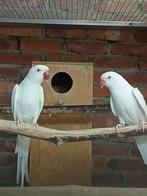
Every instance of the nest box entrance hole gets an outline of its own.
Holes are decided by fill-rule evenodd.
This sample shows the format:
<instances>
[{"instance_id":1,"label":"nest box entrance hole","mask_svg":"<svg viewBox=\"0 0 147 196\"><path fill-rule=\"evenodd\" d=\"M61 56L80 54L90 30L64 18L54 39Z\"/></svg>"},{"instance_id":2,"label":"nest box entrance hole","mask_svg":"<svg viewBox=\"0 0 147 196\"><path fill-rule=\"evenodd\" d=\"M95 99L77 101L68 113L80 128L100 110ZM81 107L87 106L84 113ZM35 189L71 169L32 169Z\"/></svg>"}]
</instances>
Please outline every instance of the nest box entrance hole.
<instances>
[{"instance_id":1,"label":"nest box entrance hole","mask_svg":"<svg viewBox=\"0 0 147 196\"><path fill-rule=\"evenodd\" d=\"M72 87L73 84L73 80L70 75L65 72L60 72L56 73L52 78L51 83L52 88L58 93L65 93L69 91Z\"/></svg>"}]
</instances>

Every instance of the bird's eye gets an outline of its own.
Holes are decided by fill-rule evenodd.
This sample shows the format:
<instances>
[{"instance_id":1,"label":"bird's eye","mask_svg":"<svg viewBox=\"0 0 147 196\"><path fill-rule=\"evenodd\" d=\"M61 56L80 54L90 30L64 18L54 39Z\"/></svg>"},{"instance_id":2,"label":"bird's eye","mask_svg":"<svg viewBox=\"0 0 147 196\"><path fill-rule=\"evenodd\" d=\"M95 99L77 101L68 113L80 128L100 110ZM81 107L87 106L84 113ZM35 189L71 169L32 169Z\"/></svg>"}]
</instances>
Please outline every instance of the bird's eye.
<instances>
[{"instance_id":1,"label":"bird's eye","mask_svg":"<svg viewBox=\"0 0 147 196\"><path fill-rule=\"evenodd\" d=\"M42 70L38 68L37 71L38 72L40 72Z\"/></svg>"},{"instance_id":2,"label":"bird's eye","mask_svg":"<svg viewBox=\"0 0 147 196\"><path fill-rule=\"evenodd\" d=\"M111 76L108 76L108 79L111 79Z\"/></svg>"}]
</instances>

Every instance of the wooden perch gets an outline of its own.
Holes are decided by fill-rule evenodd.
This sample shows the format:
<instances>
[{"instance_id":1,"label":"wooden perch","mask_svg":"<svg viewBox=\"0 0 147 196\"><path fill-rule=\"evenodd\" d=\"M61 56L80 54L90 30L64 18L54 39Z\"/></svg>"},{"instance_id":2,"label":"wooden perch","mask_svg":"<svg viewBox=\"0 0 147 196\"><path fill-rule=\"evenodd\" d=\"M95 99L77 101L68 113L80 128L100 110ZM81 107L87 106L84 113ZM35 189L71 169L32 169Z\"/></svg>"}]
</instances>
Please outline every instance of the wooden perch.
<instances>
[{"instance_id":1,"label":"wooden perch","mask_svg":"<svg viewBox=\"0 0 147 196\"><path fill-rule=\"evenodd\" d=\"M144 131L141 129L143 128L138 125L133 125L120 128L116 131L115 127L97 128L88 129L80 130L67 130L69 131L62 130L58 130L50 128L46 128L41 126L36 127L36 126L31 125L23 123L17 125L14 121L4 120L0 120L0 131L5 133L14 134L18 134L31 137L40 139L49 140L55 143L57 143L61 141L65 142L76 141L83 141L95 139L99 138L103 138L122 137L126 137L133 136L142 135L147 133L147 125L144 126Z\"/></svg>"},{"instance_id":2,"label":"wooden perch","mask_svg":"<svg viewBox=\"0 0 147 196\"><path fill-rule=\"evenodd\" d=\"M100 113L106 113L110 112L110 105L106 104L102 104L104 105L62 105L48 106L44 106L42 112L42 114L57 113L62 112L60 113L64 112L69 113L81 112L94 114L94 113L98 114L98 113L102 114ZM10 114L12 111L11 107L9 105L8 107L4 106L0 106L0 113L3 114Z\"/></svg>"}]
</instances>

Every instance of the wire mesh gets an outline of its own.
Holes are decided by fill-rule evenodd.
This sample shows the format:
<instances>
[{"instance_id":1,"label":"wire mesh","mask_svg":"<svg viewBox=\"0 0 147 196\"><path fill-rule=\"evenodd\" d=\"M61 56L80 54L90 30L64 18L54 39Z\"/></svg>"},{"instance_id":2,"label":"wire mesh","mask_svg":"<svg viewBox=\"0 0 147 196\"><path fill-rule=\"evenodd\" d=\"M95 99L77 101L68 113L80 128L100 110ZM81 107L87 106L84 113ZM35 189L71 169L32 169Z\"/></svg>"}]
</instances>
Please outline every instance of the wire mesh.
<instances>
[{"instance_id":1,"label":"wire mesh","mask_svg":"<svg viewBox=\"0 0 147 196\"><path fill-rule=\"evenodd\" d=\"M0 0L0 19L12 19L12 21L16 19L20 20L23 19L31 19L35 20L38 19L59 20L60 23L62 20L73 21L71 20L78 21L106 22L128 22L147 23L147 0Z\"/></svg>"}]
</instances>

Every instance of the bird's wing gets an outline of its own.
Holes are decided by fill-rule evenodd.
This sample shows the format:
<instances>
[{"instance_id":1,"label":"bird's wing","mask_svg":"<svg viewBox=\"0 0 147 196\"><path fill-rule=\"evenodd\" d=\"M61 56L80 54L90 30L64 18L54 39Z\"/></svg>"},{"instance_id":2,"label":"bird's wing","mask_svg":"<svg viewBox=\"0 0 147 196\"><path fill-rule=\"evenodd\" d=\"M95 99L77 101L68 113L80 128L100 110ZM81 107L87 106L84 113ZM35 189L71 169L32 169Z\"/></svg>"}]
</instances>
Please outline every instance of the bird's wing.
<instances>
[{"instance_id":1,"label":"bird's wing","mask_svg":"<svg viewBox=\"0 0 147 196\"><path fill-rule=\"evenodd\" d=\"M115 108L113 103L112 96L110 96L110 104L112 113L116 116L117 116Z\"/></svg>"},{"instance_id":2,"label":"bird's wing","mask_svg":"<svg viewBox=\"0 0 147 196\"><path fill-rule=\"evenodd\" d=\"M33 117L32 122L33 124L37 124L36 123L39 117L43 107L44 101L44 94L43 89L40 85L39 93L37 94L39 97L39 102L40 103L36 102L36 111Z\"/></svg>"},{"instance_id":3,"label":"bird's wing","mask_svg":"<svg viewBox=\"0 0 147 196\"><path fill-rule=\"evenodd\" d=\"M44 102L44 92L42 87L41 85L40 92L40 94L39 98L40 96L39 105L39 111L38 118L42 110Z\"/></svg>"},{"instance_id":4,"label":"bird's wing","mask_svg":"<svg viewBox=\"0 0 147 196\"><path fill-rule=\"evenodd\" d=\"M13 89L11 99L11 104L13 115L14 120L17 121L16 115L17 117L16 113L17 107L17 102L19 91L19 86L20 85L16 84Z\"/></svg>"},{"instance_id":5,"label":"bird's wing","mask_svg":"<svg viewBox=\"0 0 147 196\"><path fill-rule=\"evenodd\" d=\"M133 88L133 91L132 92L135 99L139 105L146 116L147 116L147 106L143 96L139 90L138 88Z\"/></svg>"}]
</instances>

